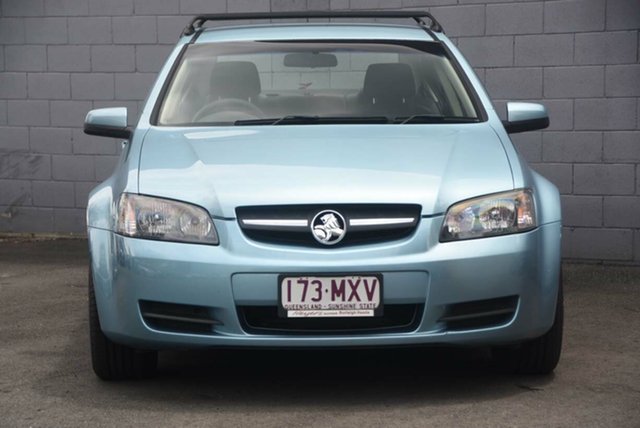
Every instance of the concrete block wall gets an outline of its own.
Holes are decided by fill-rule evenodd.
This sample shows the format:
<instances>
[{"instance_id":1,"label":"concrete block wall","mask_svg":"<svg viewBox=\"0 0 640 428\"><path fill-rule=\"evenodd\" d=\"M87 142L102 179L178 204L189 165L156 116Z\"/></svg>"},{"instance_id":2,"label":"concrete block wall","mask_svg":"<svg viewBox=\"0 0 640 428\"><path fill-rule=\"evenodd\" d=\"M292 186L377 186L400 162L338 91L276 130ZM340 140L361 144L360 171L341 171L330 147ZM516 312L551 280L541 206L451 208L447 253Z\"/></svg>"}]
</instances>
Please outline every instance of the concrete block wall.
<instances>
[{"instance_id":1,"label":"concrete block wall","mask_svg":"<svg viewBox=\"0 0 640 428\"><path fill-rule=\"evenodd\" d=\"M563 256L572 259L640 263L640 0L188 0L0 0L0 232L82 232L88 191L110 174L120 149L117 141L85 136L80 129L88 109L109 106L127 106L130 112L130 122L134 123L150 85L183 27L194 14L277 10L418 8L430 10L443 24L447 33L467 56L501 110L507 100L530 100L545 103L552 117L549 130L513 136L516 146L532 166L560 187L564 212Z\"/></svg>"}]
</instances>

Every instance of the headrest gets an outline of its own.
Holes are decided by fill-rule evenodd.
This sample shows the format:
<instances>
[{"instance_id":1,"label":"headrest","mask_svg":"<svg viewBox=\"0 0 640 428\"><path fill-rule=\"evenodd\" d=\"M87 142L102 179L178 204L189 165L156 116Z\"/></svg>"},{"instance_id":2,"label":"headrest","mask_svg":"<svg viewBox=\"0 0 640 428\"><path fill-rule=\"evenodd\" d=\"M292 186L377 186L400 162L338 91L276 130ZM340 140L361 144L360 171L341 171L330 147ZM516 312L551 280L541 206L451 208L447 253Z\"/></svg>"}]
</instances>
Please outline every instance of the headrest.
<instances>
[{"instance_id":1,"label":"headrest","mask_svg":"<svg viewBox=\"0 0 640 428\"><path fill-rule=\"evenodd\" d=\"M246 61L217 62L211 71L211 88L212 98L233 98L246 100L257 97L261 91L260 77L256 66L254 63Z\"/></svg>"},{"instance_id":2,"label":"headrest","mask_svg":"<svg viewBox=\"0 0 640 428\"><path fill-rule=\"evenodd\" d=\"M416 92L414 78L412 71L409 65L402 63L378 63L369 65L366 72L362 94L367 98L380 98L384 99L397 98L404 98L409 99L414 97Z\"/></svg>"}]
</instances>

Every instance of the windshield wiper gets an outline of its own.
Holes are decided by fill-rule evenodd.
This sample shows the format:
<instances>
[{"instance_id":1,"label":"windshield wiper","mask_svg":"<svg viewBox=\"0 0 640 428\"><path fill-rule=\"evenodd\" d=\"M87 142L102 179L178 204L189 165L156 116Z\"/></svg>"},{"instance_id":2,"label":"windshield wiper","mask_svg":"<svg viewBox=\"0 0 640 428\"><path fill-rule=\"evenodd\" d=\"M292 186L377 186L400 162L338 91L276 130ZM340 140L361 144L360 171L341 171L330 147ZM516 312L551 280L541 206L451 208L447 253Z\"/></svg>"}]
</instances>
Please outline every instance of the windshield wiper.
<instances>
[{"instance_id":1,"label":"windshield wiper","mask_svg":"<svg viewBox=\"0 0 640 428\"><path fill-rule=\"evenodd\" d=\"M420 114L407 117L396 117L394 122L398 124L417 123L426 124L449 123L472 123L479 122L478 118L470 117L446 116L441 115L423 114Z\"/></svg>"},{"instance_id":2,"label":"windshield wiper","mask_svg":"<svg viewBox=\"0 0 640 428\"><path fill-rule=\"evenodd\" d=\"M314 123L318 122L319 116L291 115L287 115L289 116L284 116L274 121L271 125L288 124L307 124Z\"/></svg>"},{"instance_id":3,"label":"windshield wiper","mask_svg":"<svg viewBox=\"0 0 640 428\"><path fill-rule=\"evenodd\" d=\"M234 126L287 125L314 124L382 124L391 123L402 124L413 123L426 124L449 123L472 123L479 122L478 118L470 117L449 116L426 114L420 114L407 117L403 116L397 117L392 120L385 116L333 116L289 115L276 118L267 118L238 120L234 122Z\"/></svg>"},{"instance_id":4,"label":"windshield wiper","mask_svg":"<svg viewBox=\"0 0 640 428\"><path fill-rule=\"evenodd\" d=\"M271 118L240 120L234 122L235 126L273 125L287 125L310 124L348 124L389 123L389 118L382 116L316 116L294 115L289 115L278 118Z\"/></svg>"},{"instance_id":5,"label":"windshield wiper","mask_svg":"<svg viewBox=\"0 0 640 428\"><path fill-rule=\"evenodd\" d=\"M317 122L318 116L287 115L289 116L285 116L277 118L262 118L256 119L236 120L233 125L237 126L268 125L276 125L280 124L284 122L284 124L291 123L300 124L309 123L313 123Z\"/></svg>"}]
</instances>

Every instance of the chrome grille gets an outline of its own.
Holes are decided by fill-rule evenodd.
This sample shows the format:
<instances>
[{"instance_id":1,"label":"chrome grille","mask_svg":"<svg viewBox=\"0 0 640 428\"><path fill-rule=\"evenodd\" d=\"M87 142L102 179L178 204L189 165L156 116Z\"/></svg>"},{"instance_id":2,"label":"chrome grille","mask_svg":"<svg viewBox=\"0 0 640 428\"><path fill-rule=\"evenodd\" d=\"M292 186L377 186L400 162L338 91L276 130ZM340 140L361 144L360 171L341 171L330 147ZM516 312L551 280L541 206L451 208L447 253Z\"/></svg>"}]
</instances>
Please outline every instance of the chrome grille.
<instances>
[{"instance_id":1,"label":"chrome grille","mask_svg":"<svg viewBox=\"0 0 640 428\"><path fill-rule=\"evenodd\" d=\"M323 211L327 210L336 211L342 215L346 223L346 231L344 239L330 248L353 245L357 245L401 239L411 235L415 230L420 218L421 206L411 204L324 204L322 205L294 205L237 207L236 212L238 222L244 234L249 238L256 241L276 244L291 245L297 245L327 248L314 239L311 226L314 216Z\"/></svg>"}]
</instances>

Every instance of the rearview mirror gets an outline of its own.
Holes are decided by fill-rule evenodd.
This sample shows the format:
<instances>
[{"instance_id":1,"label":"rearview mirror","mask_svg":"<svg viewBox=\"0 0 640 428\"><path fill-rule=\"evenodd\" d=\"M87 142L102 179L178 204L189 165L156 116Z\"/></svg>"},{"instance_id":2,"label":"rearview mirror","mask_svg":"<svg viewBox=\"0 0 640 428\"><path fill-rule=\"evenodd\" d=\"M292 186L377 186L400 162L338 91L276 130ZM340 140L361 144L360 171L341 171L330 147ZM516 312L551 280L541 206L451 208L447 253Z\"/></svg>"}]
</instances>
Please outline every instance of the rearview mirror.
<instances>
[{"instance_id":1,"label":"rearview mirror","mask_svg":"<svg viewBox=\"0 0 640 428\"><path fill-rule=\"evenodd\" d=\"M515 102L507 102L507 119L502 122L508 134L517 133L535 130L546 129L549 125L549 118L546 109L543 105L535 103Z\"/></svg>"},{"instance_id":2,"label":"rearview mirror","mask_svg":"<svg viewBox=\"0 0 640 428\"><path fill-rule=\"evenodd\" d=\"M105 108L92 110L86 115L84 126L84 132L89 135L128 139L131 137L131 131L127 126L127 108L123 107L117 107L115 108Z\"/></svg>"},{"instance_id":3,"label":"rearview mirror","mask_svg":"<svg viewBox=\"0 0 640 428\"><path fill-rule=\"evenodd\" d=\"M316 52L302 52L298 53L290 53L284 56L284 66L287 67L314 68L320 68L333 67L337 66L337 58L335 55Z\"/></svg>"}]
</instances>

